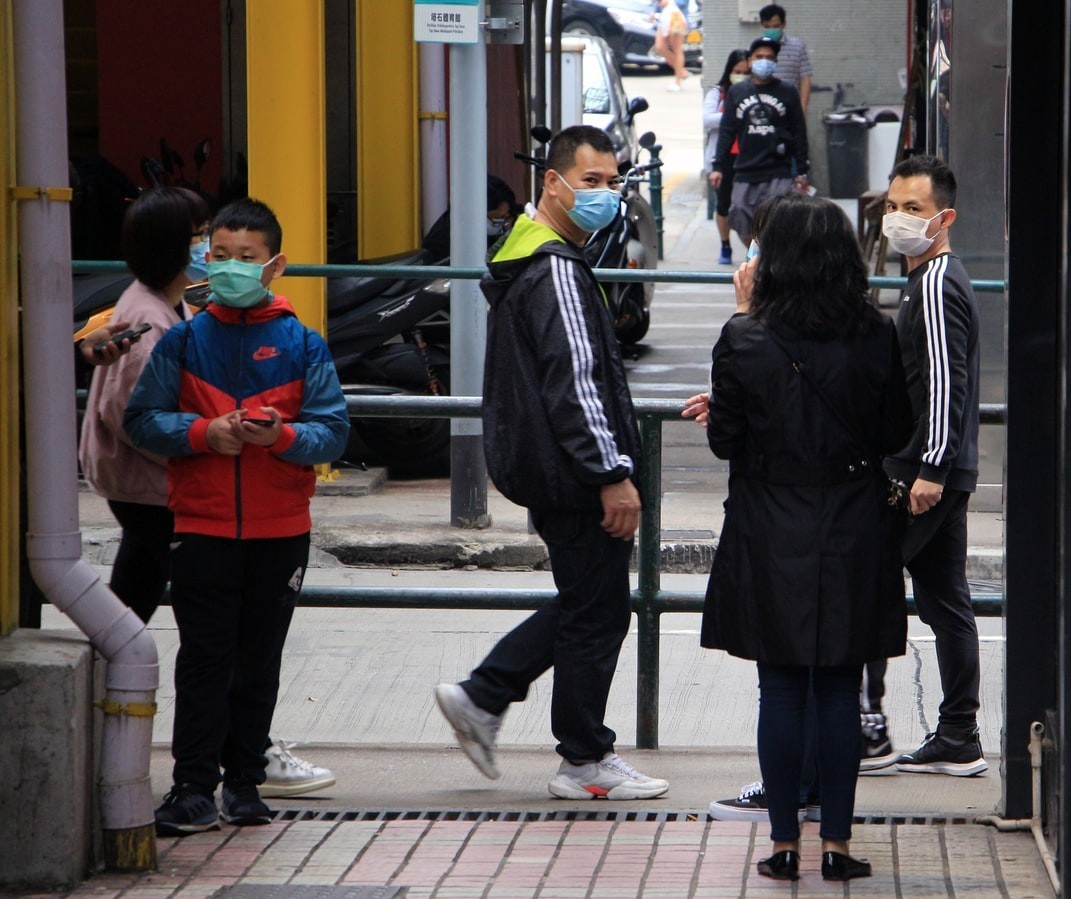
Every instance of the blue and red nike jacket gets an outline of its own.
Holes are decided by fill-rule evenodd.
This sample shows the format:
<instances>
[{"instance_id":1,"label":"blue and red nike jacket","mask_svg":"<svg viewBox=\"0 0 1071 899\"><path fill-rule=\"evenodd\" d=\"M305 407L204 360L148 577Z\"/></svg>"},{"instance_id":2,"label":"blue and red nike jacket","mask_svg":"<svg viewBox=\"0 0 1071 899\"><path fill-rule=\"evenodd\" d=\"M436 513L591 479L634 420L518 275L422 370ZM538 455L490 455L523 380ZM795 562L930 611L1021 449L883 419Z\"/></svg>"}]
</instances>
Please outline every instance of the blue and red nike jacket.
<instances>
[{"instance_id":1,"label":"blue and red nike jacket","mask_svg":"<svg viewBox=\"0 0 1071 899\"><path fill-rule=\"evenodd\" d=\"M349 426L345 400L329 350L321 337L302 324L285 298L275 296L269 303L249 309L235 309L212 303L205 312L170 329L155 347L125 410L124 429L137 448L168 457L169 506L175 514L175 532L243 539L295 536L310 531L309 501L316 487L313 465L338 460L345 448ZM260 405L275 407L285 421L278 441L269 448L247 443L238 456L220 455L209 448L206 437L209 421L237 409L259 410Z\"/></svg>"}]
</instances>

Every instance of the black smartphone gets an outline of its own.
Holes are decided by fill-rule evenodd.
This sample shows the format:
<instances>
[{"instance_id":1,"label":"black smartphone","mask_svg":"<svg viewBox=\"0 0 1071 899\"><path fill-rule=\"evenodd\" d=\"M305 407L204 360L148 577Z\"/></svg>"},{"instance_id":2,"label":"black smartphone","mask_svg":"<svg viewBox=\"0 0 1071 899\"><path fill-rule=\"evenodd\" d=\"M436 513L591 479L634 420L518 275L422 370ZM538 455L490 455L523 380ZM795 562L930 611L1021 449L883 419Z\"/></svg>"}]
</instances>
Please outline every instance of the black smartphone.
<instances>
[{"instance_id":1,"label":"black smartphone","mask_svg":"<svg viewBox=\"0 0 1071 899\"><path fill-rule=\"evenodd\" d=\"M104 346L109 343L120 345L124 340L128 340L132 343L137 342L143 334L151 329L151 324L146 323L142 323L130 329L125 330L114 335L107 340L97 344L93 348L93 352L98 353L103 352Z\"/></svg>"},{"instance_id":2,"label":"black smartphone","mask_svg":"<svg viewBox=\"0 0 1071 899\"><path fill-rule=\"evenodd\" d=\"M243 416L242 422L249 423L266 427L270 427L273 423L273 419L270 417L265 417Z\"/></svg>"}]
</instances>

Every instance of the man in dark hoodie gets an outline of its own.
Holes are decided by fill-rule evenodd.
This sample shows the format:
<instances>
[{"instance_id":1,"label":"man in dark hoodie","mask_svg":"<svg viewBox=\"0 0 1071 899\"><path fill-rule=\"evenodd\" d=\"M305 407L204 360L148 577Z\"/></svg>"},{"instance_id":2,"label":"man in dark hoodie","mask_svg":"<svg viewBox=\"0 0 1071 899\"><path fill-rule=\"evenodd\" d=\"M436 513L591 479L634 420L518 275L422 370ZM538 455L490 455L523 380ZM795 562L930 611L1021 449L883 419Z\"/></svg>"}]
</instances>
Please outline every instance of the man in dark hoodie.
<instances>
[{"instance_id":1,"label":"man in dark hoodie","mask_svg":"<svg viewBox=\"0 0 1071 899\"><path fill-rule=\"evenodd\" d=\"M726 166L733 166L734 181L728 218L730 227L738 233L745 244L750 242L752 235L751 223L755 210L766 199L795 191L806 192L809 186L807 176L809 168L806 122L798 90L775 76L780 43L767 37L759 37L748 47L752 78L731 86L726 96L715 156L711 163L710 186L719 189ZM732 148L738 140L739 152L733 157Z\"/></svg>"},{"instance_id":2,"label":"man in dark hoodie","mask_svg":"<svg viewBox=\"0 0 1071 899\"><path fill-rule=\"evenodd\" d=\"M497 488L509 499L528 508L537 531L547 545L558 595L503 638L465 682L436 686L435 698L467 756L490 779L500 776L494 757L496 734L509 703L523 701L532 682L553 666L552 726L563 761L547 787L553 796L571 799L647 799L665 794L669 783L638 773L614 752L616 734L602 721L620 649L630 623L628 567L642 504L636 486L641 439L606 299L580 249L590 234L609 223L619 208L619 177L612 145L603 131L586 125L562 130L549 146L542 198L533 217L522 215L493 259L481 285L490 305L484 384L484 440L489 472Z\"/></svg>"}]
</instances>

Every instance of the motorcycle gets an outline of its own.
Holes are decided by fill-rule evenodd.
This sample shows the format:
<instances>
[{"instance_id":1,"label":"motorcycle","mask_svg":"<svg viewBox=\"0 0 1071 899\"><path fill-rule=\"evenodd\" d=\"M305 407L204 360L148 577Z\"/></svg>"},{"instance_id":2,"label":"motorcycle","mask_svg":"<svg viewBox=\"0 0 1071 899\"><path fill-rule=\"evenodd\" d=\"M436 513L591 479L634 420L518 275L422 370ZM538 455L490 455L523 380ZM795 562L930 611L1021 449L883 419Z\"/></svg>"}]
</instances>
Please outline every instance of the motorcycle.
<instances>
[{"instance_id":1,"label":"motorcycle","mask_svg":"<svg viewBox=\"0 0 1071 899\"><path fill-rule=\"evenodd\" d=\"M450 355L449 346L450 281L444 278L429 280L367 277L335 279L328 282L328 344L346 395L448 395ZM364 447L388 466L393 477L435 477L449 474L450 424L448 419L414 418L352 418L351 441L344 458L352 462L364 462ZM429 263L422 252L410 257L391 260L397 264L418 265Z\"/></svg>"},{"instance_id":2,"label":"motorcycle","mask_svg":"<svg viewBox=\"0 0 1071 899\"><path fill-rule=\"evenodd\" d=\"M662 165L661 159L642 164L635 161L622 172L621 201L618 213L610 224L590 236L583 249L586 258L592 268L637 270L657 268L657 229L652 208L640 192L640 185L649 181L649 171ZM608 282L603 288L615 323L615 333L620 343L629 346L636 344L646 335L650 324L650 311L654 293L654 282ZM514 156L542 173L545 168L545 159L541 156L516 152ZM537 126L531 130L532 139L541 144L549 143L551 132L544 126ZM640 147L649 152L657 141L654 132L646 132L639 139Z\"/></svg>"}]
</instances>

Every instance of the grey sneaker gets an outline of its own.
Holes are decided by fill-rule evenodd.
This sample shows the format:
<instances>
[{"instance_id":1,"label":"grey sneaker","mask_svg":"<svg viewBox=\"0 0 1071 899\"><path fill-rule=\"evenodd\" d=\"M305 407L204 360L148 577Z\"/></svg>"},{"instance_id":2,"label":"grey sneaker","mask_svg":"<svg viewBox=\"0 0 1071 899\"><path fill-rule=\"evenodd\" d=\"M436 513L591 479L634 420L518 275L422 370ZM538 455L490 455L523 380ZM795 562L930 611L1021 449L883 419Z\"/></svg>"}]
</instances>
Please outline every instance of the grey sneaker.
<instances>
[{"instance_id":1,"label":"grey sneaker","mask_svg":"<svg viewBox=\"0 0 1071 899\"><path fill-rule=\"evenodd\" d=\"M658 798L669 790L669 781L645 776L629 765L615 753L608 753L602 760L596 763L577 765L563 759L557 775L549 782L548 789L551 794L559 798L582 800L605 798L609 800L629 800Z\"/></svg>"},{"instance_id":2,"label":"grey sneaker","mask_svg":"<svg viewBox=\"0 0 1071 899\"><path fill-rule=\"evenodd\" d=\"M266 778L259 791L262 797L288 797L318 791L334 785L337 781L329 769L318 767L290 752L294 744L277 739L266 752L268 762L265 770Z\"/></svg>"},{"instance_id":3,"label":"grey sneaker","mask_svg":"<svg viewBox=\"0 0 1071 899\"><path fill-rule=\"evenodd\" d=\"M159 836L184 836L209 830L219 830L219 812L211 794L191 784L174 785L154 814L156 831Z\"/></svg>"},{"instance_id":4,"label":"grey sneaker","mask_svg":"<svg viewBox=\"0 0 1071 899\"><path fill-rule=\"evenodd\" d=\"M440 710L452 728L460 747L482 774L491 779L498 779L501 775L495 763L494 754L497 734L504 716L492 714L476 706L463 688L455 684L440 684L434 688L434 695Z\"/></svg>"}]
</instances>

